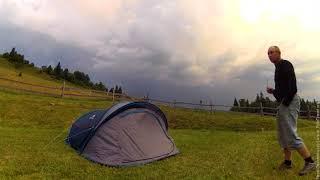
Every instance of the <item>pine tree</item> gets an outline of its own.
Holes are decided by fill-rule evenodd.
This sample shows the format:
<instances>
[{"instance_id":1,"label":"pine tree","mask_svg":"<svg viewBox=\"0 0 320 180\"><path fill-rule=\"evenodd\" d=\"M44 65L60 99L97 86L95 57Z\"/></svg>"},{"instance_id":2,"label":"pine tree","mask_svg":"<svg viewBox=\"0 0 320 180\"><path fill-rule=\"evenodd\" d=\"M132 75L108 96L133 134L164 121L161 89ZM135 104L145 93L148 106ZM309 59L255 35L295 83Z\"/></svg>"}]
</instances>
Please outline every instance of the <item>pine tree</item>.
<instances>
[{"instance_id":1,"label":"pine tree","mask_svg":"<svg viewBox=\"0 0 320 180\"><path fill-rule=\"evenodd\" d=\"M85 83L88 85L90 81L90 78L88 74L85 74ZM83 74L84 74L84 73L83 72Z\"/></svg>"},{"instance_id":2,"label":"pine tree","mask_svg":"<svg viewBox=\"0 0 320 180\"><path fill-rule=\"evenodd\" d=\"M53 74L53 70L51 65L50 64L46 70L47 74L52 75Z\"/></svg>"},{"instance_id":3,"label":"pine tree","mask_svg":"<svg viewBox=\"0 0 320 180\"><path fill-rule=\"evenodd\" d=\"M117 85L116 84L115 93L119 93L119 90Z\"/></svg>"},{"instance_id":4,"label":"pine tree","mask_svg":"<svg viewBox=\"0 0 320 180\"><path fill-rule=\"evenodd\" d=\"M105 85L101 82L100 81L98 85L99 89L100 90L105 91L106 88Z\"/></svg>"},{"instance_id":5,"label":"pine tree","mask_svg":"<svg viewBox=\"0 0 320 180\"><path fill-rule=\"evenodd\" d=\"M242 112L246 110L243 108L244 107L246 107L246 100L244 99L240 99L239 102L240 107L242 107L240 110Z\"/></svg>"},{"instance_id":6,"label":"pine tree","mask_svg":"<svg viewBox=\"0 0 320 180\"><path fill-rule=\"evenodd\" d=\"M55 67L53 71L54 71L54 74L58 80L59 79L62 77L62 69L60 63L61 62L59 62L56 67Z\"/></svg>"},{"instance_id":7,"label":"pine tree","mask_svg":"<svg viewBox=\"0 0 320 180\"><path fill-rule=\"evenodd\" d=\"M315 99L313 101L313 106L312 111L316 111L317 105L317 103Z\"/></svg>"},{"instance_id":8,"label":"pine tree","mask_svg":"<svg viewBox=\"0 0 320 180\"><path fill-rule=\"evenodd\" d=\"M260 92L260 103L261 101L262 105L266 105L265 104L266 101L262 92Z\"/></svg>"},{"instance_id":9,"label":"pine tree","mask_svg":"<svg viewBox=\"0 0 320 180\"><path fill-rule=\"evenodd\" d=\"M17 53L15 49L16 48L12 48L11 53L10 51L9 57L13 58Z\"/></svg>"},{"instance_id":10,"label":"pine tree","mask_svg":"<svg viewBox=\"0 0 320 180\"><path fill-rule=\"evenodd\" d=\"M8 59L10 58L10 54L7 52L3 54L2 57Z\"/></svg>"},{"instance_id":11,"label":"pine tree","mask_svg":"<svg viewBox=\"0 0 320 180\"><path fill-rule=\"evenodd\" d=\"M236 98L234 98L234 102L233 105L234 107L238 107L239 106L238 102Z\"/></svg>"},{"instance_id":12,"label":"pine tree","mask_svg":"<svg viewBox=\"0 0 320 180\"><path fill-rule=\"evenodd\" d=\"M247 98L245 105L247 108L246 107L246 112L249 112L250 111L250 107L249 109L250 105L249 100Z\"/></svg>"},{"instance_id":13,"label":"pine tree","mask_svg":"<svg viewBox=\"0 0 320 180\"><path fill-rule=\"evenodd\" d=\"M68 76L68 80L73 83L75 83L75 77L73 73L69 73Z\"/></svg>"},{"instance_id":14,"label":"pine tree","mask_svg":"<svg viewBox=\"0 0 320 180\"><path fill-rule=\"evenodd\" d=\"M300 110L302 111L306 111L307 109L307 105L304 99L302 98L300 102Z\"/></svg>"},{"instance_id":15,"label":"pine tree","mask_svg":"<svg viewBox=\"0 0 320 180\"><path fill-rule=\"evenodd\" d=\"M67 67L66 69L64 69L62 74L63 74L62 78L66 80L70 81L69 76L69 71Z\"/></svg>"},{"instance_id":16,"label":"pine tree","mask_svg":"<svg viewBox=\"0 0 320 180\"><path fill-rule=\"evenodd\" d=\"M255 103L260 103L261 102L259 94L257 94L256 98Z\"/></svg>"}]
</instances>

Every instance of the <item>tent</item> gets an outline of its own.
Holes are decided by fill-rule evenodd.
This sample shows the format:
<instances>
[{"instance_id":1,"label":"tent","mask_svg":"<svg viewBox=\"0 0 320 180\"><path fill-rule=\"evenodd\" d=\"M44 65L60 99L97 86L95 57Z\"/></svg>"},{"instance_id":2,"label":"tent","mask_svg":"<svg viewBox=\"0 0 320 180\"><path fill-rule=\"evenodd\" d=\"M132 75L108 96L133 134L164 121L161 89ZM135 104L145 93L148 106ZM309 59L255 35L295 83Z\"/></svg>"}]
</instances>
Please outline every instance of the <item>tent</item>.
<instances>
[{"instance_id":1,"label":"tent","mask_svg":"<svg viewBox=\"0 0 320 180\"><path fill-rule=\"evenodd\" d=\"M88 159L101 164L111 166L133 166L148 163L178 154L179 152L174 143L172 138L168 134L168 125L166 117L162 111L156 106L147 102L121 102L106 110L98 110L87 113L74 122L65 141L81 155Z\"/></svg>"}]
</instances>

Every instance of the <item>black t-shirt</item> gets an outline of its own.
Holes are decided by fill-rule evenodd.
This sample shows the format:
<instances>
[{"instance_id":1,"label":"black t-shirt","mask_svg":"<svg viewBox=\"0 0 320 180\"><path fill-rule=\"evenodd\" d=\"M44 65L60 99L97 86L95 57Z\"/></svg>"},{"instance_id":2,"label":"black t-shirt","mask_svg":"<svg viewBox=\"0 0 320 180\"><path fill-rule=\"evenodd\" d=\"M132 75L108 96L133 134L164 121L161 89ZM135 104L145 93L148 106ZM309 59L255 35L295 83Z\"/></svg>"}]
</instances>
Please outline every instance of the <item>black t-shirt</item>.
<instances>
[{"instance_id":1,"label":"black t-shirt","mask_svg":"<svg viewBox=\"0 0 320 180\"><path fill-rule=\"evenodd\" d=\"M288 61L286 60L281 60L274 66L276 67L275 72L274 81L275 79L275 89L273 92L274 97L276 98L278 102L282 102L283 105L289 106L294 96L297 92L297 90L296 79L293 65Z\"/></svg>"}]
</instances>

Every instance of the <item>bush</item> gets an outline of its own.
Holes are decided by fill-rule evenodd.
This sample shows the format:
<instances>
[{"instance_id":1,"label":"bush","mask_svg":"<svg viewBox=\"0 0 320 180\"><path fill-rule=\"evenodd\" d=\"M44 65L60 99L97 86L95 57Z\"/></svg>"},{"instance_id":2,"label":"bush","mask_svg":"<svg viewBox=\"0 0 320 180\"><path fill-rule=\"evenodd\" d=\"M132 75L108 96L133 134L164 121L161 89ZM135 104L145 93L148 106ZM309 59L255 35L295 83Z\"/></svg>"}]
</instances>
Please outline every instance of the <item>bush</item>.
<instances>
[{"instance_id":1,"label":"bush","mask_svg":"<svg viewBox=\"0 0 320 180\"><path fill-rule=\"evenodd\" d=\"M3 54L2 57L7 59L11 56L8 55L10 54L6 52L6 53Z\"/></svg>"}]
</instances>

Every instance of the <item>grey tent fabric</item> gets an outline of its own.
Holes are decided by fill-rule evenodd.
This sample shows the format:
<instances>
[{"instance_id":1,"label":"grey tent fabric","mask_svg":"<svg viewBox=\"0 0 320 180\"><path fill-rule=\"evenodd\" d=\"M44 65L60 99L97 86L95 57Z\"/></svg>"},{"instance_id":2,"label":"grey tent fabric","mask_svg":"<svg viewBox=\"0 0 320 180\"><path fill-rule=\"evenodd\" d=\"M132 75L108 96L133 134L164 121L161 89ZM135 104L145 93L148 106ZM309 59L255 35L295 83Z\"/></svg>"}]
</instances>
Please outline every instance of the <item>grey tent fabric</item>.
<instances>
[{"instance_id":1,"label":"grey tent fabric","mask_svg":"<svg viewBox=\"0 0 320 180\"><path fill-rule=\"evenodd\" d=\"M140 108L144 106L137 108L136 107L128 108L119 112L107 121L105 123L101 123L83 149L81 153L84 157L98 163L113 166L131 166L143 164L178 154L179 152L174 143L172 138L168 135L167 128L167 121L164 116L152 108L148 108L149 103L145 108Z\"/></svg>"}]
</instances>

